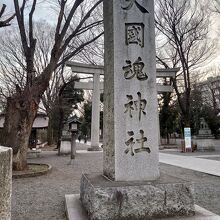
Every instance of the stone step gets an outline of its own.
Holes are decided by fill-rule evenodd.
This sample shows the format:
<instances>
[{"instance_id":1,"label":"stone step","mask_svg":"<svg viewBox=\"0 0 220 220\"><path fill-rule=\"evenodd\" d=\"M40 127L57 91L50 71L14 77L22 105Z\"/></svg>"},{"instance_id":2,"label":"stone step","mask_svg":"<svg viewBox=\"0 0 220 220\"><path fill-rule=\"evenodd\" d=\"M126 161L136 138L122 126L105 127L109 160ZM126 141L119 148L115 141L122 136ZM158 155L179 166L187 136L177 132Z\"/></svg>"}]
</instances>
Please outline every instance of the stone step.
<instances>
[{"instance_id":1,"label":"stone step","mask_svg":"<svg viewBox=\"0 0 220 220\"><path fill-rule=\"evenodd\" d=\"M65 208L67 220L88 220L87 215L81 204L80 199L79 200L80 195L78 194L71 194L69 195L65 195Z\"/></svg>"}]
</instances>

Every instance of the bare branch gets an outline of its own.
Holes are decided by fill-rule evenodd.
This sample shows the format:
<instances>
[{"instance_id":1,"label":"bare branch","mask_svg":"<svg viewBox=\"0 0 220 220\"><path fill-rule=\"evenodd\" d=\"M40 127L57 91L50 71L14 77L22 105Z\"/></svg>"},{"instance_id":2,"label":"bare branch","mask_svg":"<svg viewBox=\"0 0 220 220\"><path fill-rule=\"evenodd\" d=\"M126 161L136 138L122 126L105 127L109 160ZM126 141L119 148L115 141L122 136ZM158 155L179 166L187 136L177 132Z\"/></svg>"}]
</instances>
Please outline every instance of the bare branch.
<instances>
[{"instance_id":1,"label":"bare branch","mask_svg":"<svg viewBox=\"0 0 220 220\"><path fill-rule=\"evenodd\" d=\"M0 11L0 17L2 17L5 11L6 7L6 5L4 3Z\"/></svg>"},{"instance_id":2,"label":"bare branch","mask_svg":"<svg viewBox=\"0 0 220 220\"><path fill-rule=\"evenodd\" d=\"M0 28L3 27L9 26L10 25L10 21L15 17L15 14L13 15L6 19L7 20L0 21ZM2 7L0 10L0 20L1 18L5 12L6 6L4 3Z\"/></svg>"},{"instance_id":3,"label":"bare branch","mask_svg":"<svg viewBox=\"0 0 220 220\"><path fill-rule=\"evenodd\" d=\"M26 2L26 0L23 0L23 2L20 10L19 5L19 4L18 0L14 0L15 11L16 15L19 28L20 32L21 38L22 43L25 55L26 56L28 56L28 46L26 33L25 29L24 20L24 10Z\"/></svg>"},{"instance_id":4,"label":"bare branch","mask_svg":"<svg viewBox=\"0 0 220 220\"><path fill-rule=\"evenodd\" d=\"M33 0L33 2L31 10L29 14L29 33L30 47L34 46L36 43L35 41L34 43L33 34L33 16L36 6L36 1L38 0Z\"/></svg>"},{"instance_id":5,"label":"bare branch","mask_svg":"<svg viewBox=\"0 0 220 220\"><path fill-rule=\"evenodd\" d=\"M82 26L85 22L90 16L91 14L96 8L100 3L102 3L103 0L99 0L96 4L94 4L92 8L88 11L81 21L72 33L72 34L69 35L65 41L63 45L61 50L64 51L65 51L66 47L69 45L70 41L74 38L81 28Z\"/></svg>"},{"instance_id":6,"label":"bare branch","mask_svg":"<svg viewBox=\"0 0 220 220\"><path fill-rule=\"evenodd\" d=\"M83 43L79 46L71 53L70 53L64 57L62 61L57 64L57 68L58 67L67 61L82 50L85 46L89 45L90 43L95 41L96 40L104 34L104 32L101 33L92 39L88 41Z\"/></svg>"},{"instance_id":7,"label":"bare branch","mask_svg":"<svg viewBox=\"0 0 220 220\"><path fill-rule=\"evenodd\" d=\"M75 0L75 1L68 15L63 28L60 34L60 40L63 40L65 35L66 35L67 31L69 27L73 16L79 6L84 0Z\"/></svg>"},{"instance_id":8,"label":"bare branch","mask_svg":"<svg viewBox=\"0 0 220 220\"><path fill-rule=\"evenodd\" d=\"M57 41L60 33L60 30L64 15L64 11L65 7L67 1L65 0L61 0L60 5L61 9L60 7L60 12L59 12L57 24L56 28L55 37L55 41Z\"/></svg>"}]
</instances>

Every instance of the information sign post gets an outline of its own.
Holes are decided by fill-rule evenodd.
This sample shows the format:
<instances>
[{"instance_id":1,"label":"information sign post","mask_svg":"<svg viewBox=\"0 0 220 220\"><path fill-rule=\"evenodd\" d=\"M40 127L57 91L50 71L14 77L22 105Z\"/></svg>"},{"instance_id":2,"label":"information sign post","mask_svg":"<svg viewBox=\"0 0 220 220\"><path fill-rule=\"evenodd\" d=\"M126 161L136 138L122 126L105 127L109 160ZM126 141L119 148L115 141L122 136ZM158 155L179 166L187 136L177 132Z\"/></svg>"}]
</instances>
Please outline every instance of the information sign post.
<instances>
[{"instance_id":1,"label":"information sign post","mask_svg":"<svg viewBox=\"0 0 220 220\"><path fill-rule=\"evenodd\" d=\"M184 128L184 133L185 147L185 151L190 150L192 149L191 138L191 128Z\"/></svg>"}]
</instances>

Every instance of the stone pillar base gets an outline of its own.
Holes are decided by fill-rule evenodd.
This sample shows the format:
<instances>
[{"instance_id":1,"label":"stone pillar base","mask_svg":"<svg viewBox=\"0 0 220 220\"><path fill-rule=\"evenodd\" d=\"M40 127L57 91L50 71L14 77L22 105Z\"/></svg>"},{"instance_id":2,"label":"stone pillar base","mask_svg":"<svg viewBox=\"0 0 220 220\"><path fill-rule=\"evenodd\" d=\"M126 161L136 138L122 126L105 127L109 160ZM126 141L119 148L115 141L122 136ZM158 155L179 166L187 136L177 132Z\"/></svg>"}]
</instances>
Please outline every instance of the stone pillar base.
<instances>
[{"instance_id":1,"label":"stone pillar base","mask_svg":"<svg viewBox=\"0 0 220 220\"><path fill-rule=\"evenodd\" d=\"M12 184L12 150L13 149L0 146L0 220L10 220L11 218L11 204Z\"/></svg>"},{"instance_id":2,"label":"stone pillar base","mask_svg":"<svg viewBox=\"0 0 220 220\"><path fill-rule=\"evenodd\" d=\"M101 150L103 149L98 146L91 146L91 147L86 150L89 151L103 151Z\"/></svg>"},{"instance_id":3,"label":"stone pillar base","mask_svg":"<svg viewBox=\"0 0 220 220\"><path fill-rule=\"evenodd\" d=\"M163 174L161 176L157 181L121 182L111 181L100 174L83 174L81 179L80 198L83 206L88 214L89 219L104 220L145 219L160 218L180 216L191 216L195 214L194 199L192 193L192 187L191 183L182 180L174 177Z\"/></svg>"}]
</instances>

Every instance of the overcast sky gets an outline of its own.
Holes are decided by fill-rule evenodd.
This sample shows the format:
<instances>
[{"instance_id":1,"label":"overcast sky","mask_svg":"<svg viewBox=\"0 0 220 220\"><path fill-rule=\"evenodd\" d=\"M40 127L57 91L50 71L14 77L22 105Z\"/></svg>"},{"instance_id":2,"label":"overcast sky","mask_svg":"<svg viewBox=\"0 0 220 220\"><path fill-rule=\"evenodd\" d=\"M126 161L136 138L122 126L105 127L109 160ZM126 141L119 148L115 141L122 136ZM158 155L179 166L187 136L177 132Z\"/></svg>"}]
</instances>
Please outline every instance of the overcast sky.
<instances>
[{"instance_id":1,"label":"overcast sky","mask_svg":"<svg viewBox=\"0 0 220 220\"><path fill-rule=\"evenodd\" d=\"M50 6L57 2L57 0L38 0L38 5L37 5L35 13L34 18L38 20L41 19L45 20L50 23L55 23L55 6ZM212 38L216 38L220 33L220 16L218 15L219 16L215 15L217 16L213 16L212 21L210 36ZM0 3L3 4L3 3L7 5L7 13L13 12L14 10L13 0L0 0ZM220 52L216 52L218 53L212 60L208 66L219 65L220 67ZM219 36L216 40L216 44L218 44L220 48L220 46Z\"/></svg>"},{"instance_id":2,"label":"overcast sky","mask_svg":"<svg viewBox=\"0 0 220 220\"><path fill-rule=\"evenodd\" d=\"M51 23L55 21L53 21L55 11L54 10L51 10L53 4L51 4L58 1L54 0L38 0L39 3L37 5L36 10L34 15L35 19L41 19L46 20ZM3 3L7 5L7 13L9 13L14 11L14 5L13 0L0 0L0 3L3 4Z\"/></svg>"}]
</instances>

